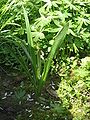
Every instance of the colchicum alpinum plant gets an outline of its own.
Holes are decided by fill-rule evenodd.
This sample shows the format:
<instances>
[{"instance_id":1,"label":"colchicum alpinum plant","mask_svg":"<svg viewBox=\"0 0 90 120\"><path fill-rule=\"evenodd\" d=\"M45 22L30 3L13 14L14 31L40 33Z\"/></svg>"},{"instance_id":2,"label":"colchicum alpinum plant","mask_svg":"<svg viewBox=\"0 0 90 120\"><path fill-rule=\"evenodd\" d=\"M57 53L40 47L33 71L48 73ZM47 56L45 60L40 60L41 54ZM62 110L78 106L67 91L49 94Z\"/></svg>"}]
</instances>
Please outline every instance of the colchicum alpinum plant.
<instances>
[{"instance_id":1,"label":"colchicum alpinum plant","mask_svg":"<svg viewBox=\"0 0 90 120\"><path fill-rule=\"evenodd\" d=\"M28 17L27 14L27 13L24 7L22 6L23 8L25 20L26 25L27 39L27 43L24 42L26 41L21 41L17 44L19 44L19 46L21 46L24 51L26 56L27 56L27 58L31 63L32 69L32 73L30 73L29 69L27 64L23 58L23 57L20 50L19 49L17 50L20 57L20 59L13 51L12 53L19 62L24 70L26 74L31 81L34 86L35 90L36 97L37 95L38 97L41 93L41 90L47 78L48 73L50 68L51 62L52 61L54 56L55 56L56 52L60 47L62 44L67 33L69 27L69 23L68 23L64 26L60 32L58 32L58 33L54 39L54 42L44 64L45 65L42 65L42 61L40 53L41 53L39 48L37 47L35 47L31 32L31 30Z\"/></svg>"}]
</instances>

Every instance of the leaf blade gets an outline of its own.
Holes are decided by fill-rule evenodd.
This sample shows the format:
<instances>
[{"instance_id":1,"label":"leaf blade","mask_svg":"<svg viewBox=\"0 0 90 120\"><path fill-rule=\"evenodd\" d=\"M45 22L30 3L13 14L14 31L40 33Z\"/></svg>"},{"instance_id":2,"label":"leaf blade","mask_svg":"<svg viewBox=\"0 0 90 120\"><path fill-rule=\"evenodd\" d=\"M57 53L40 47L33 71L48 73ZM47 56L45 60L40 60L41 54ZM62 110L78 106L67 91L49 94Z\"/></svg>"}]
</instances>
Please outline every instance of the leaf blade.
<instances>
[{"instance_id":1,"label":"leaf blade","mask_svg":"<svg viewBox=\"0 0 90 120\"><path fill-rule=\"evenodd\" d=\"M63 42L66 35L69 27L69 23L68 22L58 34L56 37L54 42L51 48L51 50L48 56L46 63L44 65L44 69L42 74L42 78L44 82L46 79L50 68L51 62L57 50L62 44L62 42Z\"/></svg>"},{"instance_id":2,"label":"leaf blade","mask_svg":"<svg viewBox=\"0 0 90 120\"><path fill-rule=\"evenodd\" d=\"M26 25L27 37L29 50L28 51L30 55L29 54L30 57L33 70L33 71L36 77L36 70L37 72L36 67L36 53L34 48L33 43L32 37L31 30L30 26L29 21L26 10L25 10L24 6L22 6L23 8L25 21Z\"/></svg>"}]
</instances>

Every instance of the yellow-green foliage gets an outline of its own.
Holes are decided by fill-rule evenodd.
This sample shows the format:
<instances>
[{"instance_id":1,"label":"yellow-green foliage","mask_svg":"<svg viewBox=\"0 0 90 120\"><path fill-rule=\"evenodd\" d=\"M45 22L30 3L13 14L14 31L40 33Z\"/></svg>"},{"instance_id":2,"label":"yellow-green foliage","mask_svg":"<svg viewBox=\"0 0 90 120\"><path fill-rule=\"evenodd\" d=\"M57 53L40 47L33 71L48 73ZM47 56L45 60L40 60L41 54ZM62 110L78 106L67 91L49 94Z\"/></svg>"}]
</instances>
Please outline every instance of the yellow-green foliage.
<instances>
[{"instance_id":1,"label":"yellow-green foliage","mask_svg":"<svg viewBox=\"0 0 90 120\"><path fill-rule=\"evenodd\" d=\"M63 102L63 106L68 108L67 109L71 112L71 113L73 116L73 120L89 120L90 118L90 69L89 69L87 69L87 64L88 66L88 68L90 68L90 64L88 64L90 62L90 57L85 57L87 58L81 59L81 66L77 66L77 65L72 68L71 67L73 74L71 74L71 70L68 77L63 77L62 80L59 85L59 90L58 88L57 93L59 97ZM73 63L75 62L74 60Z\"/></svg>"}]
</instances>

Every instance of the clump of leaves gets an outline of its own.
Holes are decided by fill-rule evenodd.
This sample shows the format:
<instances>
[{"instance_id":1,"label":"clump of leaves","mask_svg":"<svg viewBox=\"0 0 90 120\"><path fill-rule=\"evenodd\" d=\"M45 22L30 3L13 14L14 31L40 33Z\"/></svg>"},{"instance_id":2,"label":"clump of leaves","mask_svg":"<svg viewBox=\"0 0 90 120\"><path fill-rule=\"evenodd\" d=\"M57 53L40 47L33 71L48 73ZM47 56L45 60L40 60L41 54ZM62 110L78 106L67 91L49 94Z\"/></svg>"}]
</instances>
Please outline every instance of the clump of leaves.
<instances>
[{"instance_id":1,"label":"clump of leaves","mask_svg":"<svg viewBox=\"0 0 90 120\"><path fill-rule=\"evenodd\" d=\"M58 32L58 33L54 39L54 42L52 46L49 55L48 53L47 61L45 58L44 63L44 65L42 65L41 52L41 51L40 47L36 44L34 43L31 31L31 27L30 26L29 21L26 10L24 8L23 6L23 8L24 14L26 26L27 38L27 42L23 41L19 41L18 43L16 42L14 43L18 45L18 48L20 45L23 50L28 60L31 64L32 72L29 71L28 65L23 56L22 57L22 53L17 47L17 53L19 54L19 58L15 52L14 54L13 48L11 52L10 48L11 49L10 47L8 48L9 50L19 63L20 63L26 74L31 81L34 86L34 89L37 96L41 93L41 90L43 86L45 81L46 81L47 77L51 64L52 61L54 56L56 55L56 51L59 49L63 42L68 30L69 24L69 23L66 24L60 32Z\"/></svg>"},{"instance_id":2,"label":"clump of leaves","mask_svg":"<svg viewBox=\"0 0 90 120\"><path fill-rule=\"evenodd\" d=\"M89 120L90 118L90 93L89 95L90 89L90 70L87 68L90 67L90 57L86 57L86 58L80 60L83 62L79 63L82 65L80 66L79 67L76 63L76 60L74 60L72 65L71 66L72 71L70 71L70 73L66 74L69 76L67 77L68 76L63 77L61 83L59 85L59 90L58 88L57 93L60 98L63 102L63 106L68 108L67 109L71 112L71 113L73 116L73 120L79 119L82 120L86 119Z\"/></svg>"}]
</instances>

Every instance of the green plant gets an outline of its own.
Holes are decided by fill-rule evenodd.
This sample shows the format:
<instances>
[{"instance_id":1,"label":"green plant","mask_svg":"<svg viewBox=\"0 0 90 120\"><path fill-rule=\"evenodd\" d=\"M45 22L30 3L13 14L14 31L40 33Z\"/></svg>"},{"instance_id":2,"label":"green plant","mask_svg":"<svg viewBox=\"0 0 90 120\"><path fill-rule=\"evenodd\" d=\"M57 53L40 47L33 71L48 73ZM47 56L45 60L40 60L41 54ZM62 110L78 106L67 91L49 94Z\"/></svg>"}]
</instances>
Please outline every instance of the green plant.
<instances>
[{"instance_id":1,"label":"green plant","mask_svg":"<svg viewBox=\"0 0 90 120\"><path fill-rule=\"evenodd\" d=\"M74 56L78 55L79 57L83 57L87 54L88 56L90 49L90 41L89 43L90 37L90 33L89 35L90 29L89 30L90 22L90 7L89 0L77 0L73 1L67 0L56 0L58 1L53 0L49 1L45 0L22 0L24 1L23 3L27 11L30 22L33 39L33 41L37 43L37 38L39 41L40 47L44 53L45 55L49 52L52 45L52 39L57 32L61 29L63 25L65 25L68 20L69 22L69 33L66 38L66 40L60 48L58 52L58 54L60 54L61 57L58 58L56 56L57 65L58 67L61 60L61 58L66 59L66 57ZM26 36L25 35L25 25L24 18L22 12L21 1L15 0L15 2L11 0L7 0L9 1L6 3L3 2L3 6L1 2L1 4L2 6L0 10L1 11L0 18L0 30L2 27L2 33L3 31L5 37L5 33L8 33L7 37L10 36L12 37L8 39L13 39L13 35L14 37L16 36L19 38L24 40ZM55 65L51 66L54 67L54 66ZM13 18L12 16L13 13ZM3 1L5 0L1 0Z\"/></svg>"},{"instance_id":2,"label":"green plant","mask_svg":"<svg viewBox=\"0 0 90 120\"><path fill-rule=\"evenodd\" d=\"M15 91L15 96L14 97L16 98L14 98L19 104L23 104L21 103L26 100L26 98L25 94L26 94L25 90L22 90L24 89L20 87L16 89L18 90Z\"/></svg>"},{"instance_id":3,"label":"green plant","mask_svg":"<svg viewBox=\"0 0 90 120\"><path fill-rule=\"evenodd\" d=\"M24 10L24 6L23 8L24 14L26 26L27 36L27 43L24 41L19 41L18 43L14 43L19 45L17 46L21 46L27 57L27 58L31 63L32 69L32 73L30 73L28 66L25 61L24 56L23 58L22 53L18 48L17 51L19 55L19 57L17 57L17 55L13 52L15 51L12 51L12 55L16 56L15 57L19 62L22 66L22 67L25 71L27 75L32 82L33 83L36 95L39 95L41 92L42 86L43 88L44 83L46 80L50 67L52 61L54 56L56 55L56 52L62 44L66 35L67 31L68 31L69 23L66 24L60 32L59 31L55 38L49 54L48 55L47 59L45 59L45 61L43 62L45 62L43 66L42 63L42 62L40 54L41 52L41 48L40 50L39 45L35 44L34 43L33 39L32 38L31 30L27 14L25 8Z\"/></svg>"},{"instance_id":4,"label":"green plant","mask_svg":"<svg viewBox=\"0 0 90 120\"><path fill-rule=\"evenodd\" d=\"M90 97L89 91L90 93L90 57L86 57L82 59L81 58L80 66L77 65L77 60L75 60L75 58L70 61L72 61L72 65L70 62L71 69L70 67L71 71L70 69L65 77L64 75L59 85L59 87L57 91L58 96L59 96L62 101L63 107L66 107L71 113L73 117L73 120L89 120L90 118L90 107L89 103ZM64 67L63 65L63 67L62 70Z\"/></svg>"}]
</instances>

